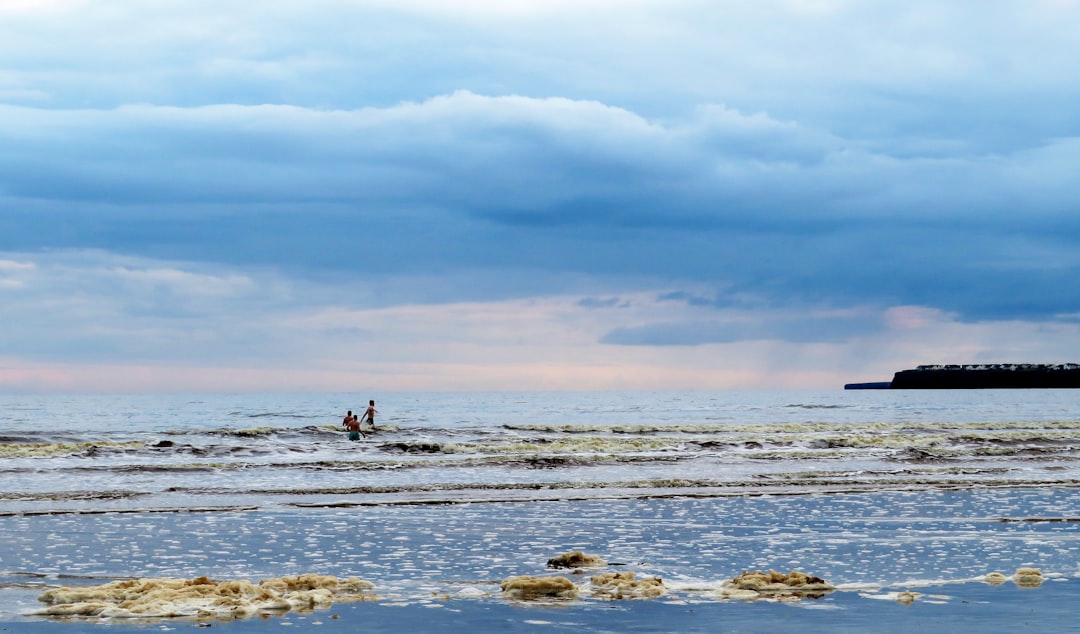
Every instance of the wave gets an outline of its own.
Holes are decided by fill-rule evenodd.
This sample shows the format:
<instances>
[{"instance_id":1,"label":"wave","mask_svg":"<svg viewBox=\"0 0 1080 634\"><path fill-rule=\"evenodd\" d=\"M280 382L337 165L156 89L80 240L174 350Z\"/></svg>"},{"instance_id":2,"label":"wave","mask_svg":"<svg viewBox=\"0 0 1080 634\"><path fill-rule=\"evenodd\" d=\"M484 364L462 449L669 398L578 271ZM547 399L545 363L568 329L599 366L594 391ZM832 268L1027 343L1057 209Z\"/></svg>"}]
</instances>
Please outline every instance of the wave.
<instances>
[{"instance_id":1,"label":"wave","mask_svg":"<svg viewBox=\"0 0 1080 634\"><path fill-rule=\"evenodd\" d=\"M8 442L0 443L0 459L9 458L33 458L63 456L92 456L129 449L138 449L144 447L144 443L131 441L123 442L88 442Z\"/></svg>"},{"instance_id":2,"label":"wave","mask_svg":"<svg viewBox=\"0 0 1080 634\"><path fill-rule=\"evenodd\" d=\"M104 508L33 509L10 511L0 511L0 517L23 517L77 515L102 515L121 514L128 515L149 514L230 513L256 511L261 507L257 505L235 505L197 506L173 506L157 507L151 506L127 508L108 507Z\"/></svg>"},{"instance_id":3,"label":"wave","mask_svg":"<svg viewBox=\"0 0 1080 634\"><path fill-rule=\"evenodd\" d=\"M0 493L0 500L16 503L56 504L93 501L95 508L50 508L36 513L76 513L133 512L130 507L103 507L96 503L144 501L142 509L164 512L198 509L202 512L227 511L239 508L260 508L272 498L294 498L275 503L287 506L357 506L409 504L451 504L471 502L505 502L582 499L640 499L675 497L705 498L765 494L776 495L927 490L956 490L1006 488L1080 488L1080 477L1052 477L1048 472L1035 479L1020 469L990 465L984 467L928 464L894 469L797 470L750 474L736 478L698 478L676 477L583 480L563 478L514 482L477 481L461 482L416 481L338 486L311 484L292 478L293 486L260 486L257 478L232 479L226 485L204 486L191 482L163 488L159 493L129 490L17 492ZM351 463L318 466L333 469L364 470L434 467L429 462L410 465ZM477 461L447 461L434 468L440 473L452 467L477 468ZM204 502L202 506L168 506L177 495ZM206 502L218 498L230 500L259 500L249 506L232 503L216 507ZM611 459L582 457L575 462L575 466L595 466ZM0 515L34 514L34 508ZM502 466L521 466L514 462L502 462ZM648 461L637 460L639 467ZM568 466L560 463L549 468Z\"/></svg>"},{"instance_id":4,"label":"wave","mask_svg":"<svg viewBox=\"0 0 1080 634\"><path fill-rule=\"evenodd\" d=\"M15 501L39 501L43 500L64 501L104 501L122 499L132 499L147 496L146 492L118 490L107 490L105 491L78 491L44 492L33 493L27 492L0 492L0 500Z\"/></svg>"},{"instance_id":5,"label":"wave","mask_svg":"<svg viewBox=\"0 0 1080 634\"><path fill-rule=\"evenodd\" d=\"M1080 459L1080 425L1061 425L1051 429L977 428L968 426L950 430L890 426L874 429L805 428L796 433L765 429L713 432L683 429L675 433L637 430L634 434L575 431L563 433L474 437L419 438L390 433L390 439L348 443L337 430L330 436L269 440L280 432L262 429L216 432L201 438L66 442L0 442L0 469L11 469L19 459L30 460L26 467L40 461L57 467L82 468L86 467L164 469L223 468L234 463L291 468L326 465L343 459L337 456L360 454L366 464L382 460L458 458L489 458L497 461L506 456L540 460L568 459L601 455L632 457L673 456L687 458L698 456L766 460L834 459L856 455L886 459L1039 458ZM176 459L185 456L214 458L210 463L180 463ZM313 454L334 457L309 461L280 459ZM85 459L97 459L89 465Z\"/></svg>"},{"instance_id":6,"label":"wave","mask_svg":"<svg viewBox=\"0 0 1080 634\"><path fill-rule=\"evenodd\" d=\"M303 419L326 418L324 415L304 414L293 412L275 412L275 411L251 413L245 413L237 411L229 412L230 416L254 418L275 418L298 419Z\"/></svg>"},{"instance_id":7,"label":"wave","mask_svg":"<svg viewBox=\"0 0 1080 634\"><path fill-rule=\"evenodd\" d=\"M832 422L756 423L678 424L668 425L646 424L620 425L546 424L507 423L501 426L504 430L556 434L607 433L618 434L648 434L667 433L690 434L799 434L831 431L845 433L902 432L938 432L974 430L979 431L1014 430L1080 430L1080 420L1063 420L1059 421L961 422L933 421L923 422L876 422L844 423Z\"/></svg>"}]
</instances>

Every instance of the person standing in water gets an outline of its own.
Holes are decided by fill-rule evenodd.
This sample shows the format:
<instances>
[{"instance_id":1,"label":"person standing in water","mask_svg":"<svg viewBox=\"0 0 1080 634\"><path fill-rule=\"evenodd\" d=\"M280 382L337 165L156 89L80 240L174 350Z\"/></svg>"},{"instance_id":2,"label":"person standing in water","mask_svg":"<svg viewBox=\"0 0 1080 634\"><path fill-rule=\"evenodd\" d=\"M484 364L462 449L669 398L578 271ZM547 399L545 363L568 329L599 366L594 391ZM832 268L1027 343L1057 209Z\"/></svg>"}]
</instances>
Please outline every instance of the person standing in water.
<instances>
[{"instance_id":1,"label":"person standing in water","mask_svg":"<svg viewBox=\"0 0 1080 634\"><path fill-rule=\"evenodd\" d=\"M375 400L369 400L369 405L363 415L362 420L370 424L373 432L375 427L374 421L376 413L379 411L375 409Z\"/></svg>"},{"instance_id":2,"label":"person standing in water","mask_svg":"<svg viewBox=\"0 0 1080 634\"><path fill-rule=\"evenodd\" d=\"M367 437L362 433L360 422L350 409L342 423L348 431L349 440L356 441L362 436Z\"/></svg>"}]
</instances>

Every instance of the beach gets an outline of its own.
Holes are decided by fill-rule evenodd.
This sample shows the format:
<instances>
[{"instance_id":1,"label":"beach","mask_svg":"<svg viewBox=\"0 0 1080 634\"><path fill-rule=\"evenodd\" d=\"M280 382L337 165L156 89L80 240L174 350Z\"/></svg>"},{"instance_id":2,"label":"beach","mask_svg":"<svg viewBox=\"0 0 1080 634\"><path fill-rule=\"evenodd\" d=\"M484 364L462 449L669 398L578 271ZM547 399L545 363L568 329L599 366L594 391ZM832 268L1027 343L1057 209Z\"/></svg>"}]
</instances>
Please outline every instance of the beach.
<instances>
[{"instance_id":1,"label":"beach","mask_svg":"<svg viewBox=\"0 0 1080 634\"><path fill-rule=\"evenodd\" d=\"M772 631L779 627L816 627L831 631L910 631L917 627L1001 631L1070 630L1080 571L1080 487L1076 486L1074 422L1063 415L1074 399L1071 393L982 395L982 410L969 406L978 395L888 395L893 404L842 393L760 395L754 410L738 395L678 395L683 411L655 417L656 425L641 430L635 399L589 394L554 426L535 416L547 398L478 399L473 411L439 426L410 415L390 415L368 445L350 443L315 413L317 397L291 397L291 408L246 410L236 405L247 396L194 406L177 398L173 413L202 412L168 424L139 421L150 406L127 404L89 434L99 449L58 450L67 437L30 451L35 416L51 416L48 402L21 419L4 421L4 509L0 516L0 625L11 631L96 631L104 621L114 631L206 626L240 632L311 626L326 631L440 631ZM281 580L307 575L368 583L304 606L212 613L160 595L156 610L173 601L170 617L110 612L59 616L40 597L58 588L86 588L139 579L200 579L215 582ZM745 571L803 572L830 585L825 591L752 593L731 585ZM506 580L522 577L568 579L574 596L520 597L503 591ZM579 550L595 562L579 568L551 568L549 560ZM602 586L595 580L630 573L642 585ZM239 424L268 418L278 424L247 427ZM460 410L465 396L443 396Z\"/></svg>"}]
</instances>

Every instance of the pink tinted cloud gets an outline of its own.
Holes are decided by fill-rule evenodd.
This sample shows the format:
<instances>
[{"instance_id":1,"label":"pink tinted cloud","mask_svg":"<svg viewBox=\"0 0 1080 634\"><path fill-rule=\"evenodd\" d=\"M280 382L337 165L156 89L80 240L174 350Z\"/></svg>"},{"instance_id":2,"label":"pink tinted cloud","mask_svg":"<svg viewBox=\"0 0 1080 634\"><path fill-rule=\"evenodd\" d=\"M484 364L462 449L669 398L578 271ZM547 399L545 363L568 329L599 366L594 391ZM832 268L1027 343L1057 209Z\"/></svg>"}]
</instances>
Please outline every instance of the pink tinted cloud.
<instances>
[{"instance_id":1,"label":"pink tinted cloud","mask_svg":"<svg viewBox=\"0 0 1080 634\"><path fill-rule=\"evenodd\" d=\"M948 314L938 309L922 306L907 305L891 307L885 311L885 321L889 328L895 330L907 330L920 329L945 323L951 321Z\"/></svg>"}]
</instances>

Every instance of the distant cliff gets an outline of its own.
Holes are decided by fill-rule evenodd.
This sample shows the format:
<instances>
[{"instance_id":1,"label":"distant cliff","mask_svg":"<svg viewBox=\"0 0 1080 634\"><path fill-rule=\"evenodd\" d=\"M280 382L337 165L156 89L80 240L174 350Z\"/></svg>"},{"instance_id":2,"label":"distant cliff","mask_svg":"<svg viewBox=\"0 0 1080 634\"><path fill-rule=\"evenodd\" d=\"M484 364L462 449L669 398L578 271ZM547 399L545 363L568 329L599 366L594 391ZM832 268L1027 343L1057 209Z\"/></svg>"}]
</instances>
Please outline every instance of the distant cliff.
<instances>
[{"instance_id":1,"label":"distant cliff","mask_svg":"<svg viewBox=\"0 0 1080 634\"><path fill-rule=\"evenodd\" d=\"M892 382L854 383L845 385L845 389L1017 389L1040 388L1080 388L1080 364L1066 363L1062 364L979 364L957 365L921 365L914 369L895 372Z\"/></svg>"}]
</instances>

